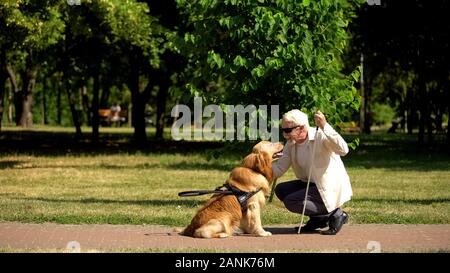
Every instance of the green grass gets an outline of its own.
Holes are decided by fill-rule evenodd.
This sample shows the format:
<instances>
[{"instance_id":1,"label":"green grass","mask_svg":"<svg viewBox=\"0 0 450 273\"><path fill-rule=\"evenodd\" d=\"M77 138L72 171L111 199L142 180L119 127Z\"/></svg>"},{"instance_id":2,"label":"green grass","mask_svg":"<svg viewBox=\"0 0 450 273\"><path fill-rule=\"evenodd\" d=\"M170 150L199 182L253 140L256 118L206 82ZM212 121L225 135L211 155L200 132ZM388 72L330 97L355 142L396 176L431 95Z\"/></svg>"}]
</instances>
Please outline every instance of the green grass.
<instances>
[{"instance_id":1,"label":"green grass","mask_svg":"<svg viewBox=\"0 0 450 273\"><path fill-rule=\"evenodd\" d=\"M71 128L54 132L43 130L25 131L5 129L0 135L0 221L13 221L33 223L47 222L73 224L156 224L172 226L184 226L188 224L195 212L209 196L182 198L177 196L178 192L196 189L212 189L224 183L230 171L249 150L249 143L221 148L225 143L199 143L160 141L150 141L148 148L135 149L125 141L131 137L131 129L112 128L102 132L100 145L96 148L86 142L77 143L71 142ZM405 135L376 134L361 138L361 146L343 158L352 181L354 197L344 208L350 213L350 223L449 224L450 220L450 157L448 151L438 147L426 150L416 148L415 139ZM267 204L262 214L263 225L299 223L300 216L287 211L279 200L275 197L273 202ZM221 156L216 159L206 160L212 151L221 151ZM277 182L292 179L294 174L290 171ZM115 136L114 141L108 140L109 136Z\"/></svg>"}]
</instances>

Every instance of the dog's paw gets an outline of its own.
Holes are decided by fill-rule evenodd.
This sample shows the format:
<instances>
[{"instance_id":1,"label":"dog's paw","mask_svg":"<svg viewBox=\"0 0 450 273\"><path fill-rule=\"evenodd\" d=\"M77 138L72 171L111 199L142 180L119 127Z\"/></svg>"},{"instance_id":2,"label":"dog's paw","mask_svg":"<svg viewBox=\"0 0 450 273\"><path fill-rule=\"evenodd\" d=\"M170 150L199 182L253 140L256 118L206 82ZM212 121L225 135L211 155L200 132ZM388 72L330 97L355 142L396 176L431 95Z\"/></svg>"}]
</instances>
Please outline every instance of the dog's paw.
<instances>
[{"instance_id":1,"label":"dog's paw","mask_svg":"<svg viewBox=\"0 0 450 273\"><path fill-rule=\"evenodd\" d=\"M262 231L264 232L260 232L258 235L258 236L263 237L267 237L272 235L272 233L267 231Z\"/></svg>"}]
</instances>

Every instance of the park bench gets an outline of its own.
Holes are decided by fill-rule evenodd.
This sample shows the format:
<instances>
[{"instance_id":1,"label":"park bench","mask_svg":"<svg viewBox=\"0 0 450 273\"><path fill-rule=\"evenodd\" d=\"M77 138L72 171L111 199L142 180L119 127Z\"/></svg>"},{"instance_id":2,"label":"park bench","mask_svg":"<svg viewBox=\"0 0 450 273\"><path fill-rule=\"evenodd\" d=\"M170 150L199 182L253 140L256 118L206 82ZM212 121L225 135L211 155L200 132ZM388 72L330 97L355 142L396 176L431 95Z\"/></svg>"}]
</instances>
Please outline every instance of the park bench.
<instances>
[{"instance_id":1,"label":"park bench","mask_svg":"<svg viewBox=\"0 0 450 273\"><path fill-rule=\"evenodd\" d=\"M112 118L114 117L112 111L109 109L99 109L98 112L100 125L105 126L110 126L114 124L116 124L120 126L126 122L128 117L128 115L127 111L122 110L118 112L116 118Z\"/></svg>"},{"instance_id":2,"label":"park bench","mask_svg":"<svg viewBox=\"0 0 450 273\"><path fill-rule=\"evenodd\" d=\"M99 109L98 112L100 125L104 126L108 126L110 125L110 121L111 111L110 109Z\"/></svg>"}]
</instances>

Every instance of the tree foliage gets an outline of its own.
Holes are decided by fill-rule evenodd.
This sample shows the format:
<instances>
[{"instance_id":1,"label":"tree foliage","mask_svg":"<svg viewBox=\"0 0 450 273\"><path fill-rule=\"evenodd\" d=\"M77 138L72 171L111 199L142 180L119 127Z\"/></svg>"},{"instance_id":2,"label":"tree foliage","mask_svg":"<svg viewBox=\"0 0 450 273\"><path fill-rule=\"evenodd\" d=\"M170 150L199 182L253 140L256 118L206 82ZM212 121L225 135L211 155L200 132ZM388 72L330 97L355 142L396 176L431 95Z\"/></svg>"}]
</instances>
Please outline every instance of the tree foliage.
<instances>
[{"instance_id":1,"label":"tree foliage","mask_svg":"<svg viewBox=\"0 0 450 273\"><path fill-rule=\"evenodd\" d=\"M38 76L43 71L38 71L41 66L45 65L49 74L41 78L49 77L58 70L64 75L65 88L69 96L70 106L74 124L77 128L77 134L81 135L78 108L82 105L78 94L79 88L92 87L91 95L92 99L87 107L89 125L93 125L93 135L98 131L97 111L100 89L106 94L111 86L115 85L121 89L123 84L130 85L130 74L134 73L137 80L129 90L139 93L140 77L148 77L149 68L159 68L159 57L165 49L162 45L165 31L151 14L147 4L136 1L105 0L82 0L79 5L70 5L66 0L23 0L15 1L8 0L0 2L0 36L0 45L2 60L2 70L7 64L19 71L19 81L22 85L22 94L14 94L16 100L24 100L23 106L16 102L16 117L31 117L32 109L32 99L34 84ZM145 105L147 101L138 94L133 102L139 110L132 118L144 120L143 108L136 105ZM140 133L145 132L145 128L140 128ZM3 91L0 95L0 102L3 97ZM83 100L89 98L83 94ZM89 84L92 78L93 84Z\"/></svg>"},{"instance_id":2,"label":"tree foliage","mask_svg":"<svg viewBox=\"0 0 450 273\"><path fill-rule=\"evenodd\" d=\"M408 125L408 131L412 134L412 129L419 126L419 144L425 144L425 131L427 131L428 144L432 144L432 131L442 131L443 114L450 112L449 104L450 48L450 25L447 18L450 11L450 3L445 0L426 1L422 0L384 0L380 6L366 6L358 12L358 19L354 21L350 29L353 34L351 55L356 56L364 54L366 88L369 92L369 98L377 99L376 94L372 94L372 88L377 87L383 89L382 94L390 104L396 106L397 114L405 120ZM371 100L366 105L372 105ZM401 86L400 90L397 86Z\"/></svg>"},{"instance_id":3,"label":"tree foliage","mask_svg":"<svg viewBox=\"0 0 450 273\"><path fill-rule=\"evenodd\" d=\"M60 1L54 0L35 1L29 0L22 0L14 1L9 0L0 2L0 12L1 16L0 23L1 28L0 33L2 37L0 44L0 49L6 57L1 64L2 69L14 59L17 69L21 75L22 87L15 95L16 123L24 127L31 127L33 122L32 115L32 111L33 94L37 76L41 64L49 54L49 50L63 37L64 25L61 20L59 11ZM0 92L0 98L4 95ZM13 71L11 66L9 71Z\"/></svg>"},{"instance_id":4,"label":"tree foliage","mask_svg":"<svg viewBox=\"0 0 450 273\"><path fill-rule=\"evenodd\" d=\"M55 44L62 38L64 27L59 10L60 1L50 0L39 1L39 2L28 0L5 0L0 4L0 8L3 23L2 32L9 32L9 38L14 40L14 45L16 50L20 48L25 49L30 49L43 50L50 46ZM9 39L3 40L8 41Z\"/></svg>"},{"instance_id":5,"label":"tree foliage","mask_svg":"<svg viewBox=\"0 0 450 273\"><path fill-rule=\"evenodd\" d=\"M316 109L324 111L332 122L338 121L350 108L357 109L359 105L357 90L352 86L358 75L357 71L348 76L341 73L342 63L340 59L347 41L346 27L354 14L355 3L343 0L299 1L295 0L223 1L211 1L205 0L195 1L177 0L178 5L187 18L191 31L184 33L184 43L179 43L179 48L190 58L189 75L189 89L192 94L204 96L208 100L231 103L280 104L282 112L296 107L310 113Z\"/></svg>"}]
</instances>

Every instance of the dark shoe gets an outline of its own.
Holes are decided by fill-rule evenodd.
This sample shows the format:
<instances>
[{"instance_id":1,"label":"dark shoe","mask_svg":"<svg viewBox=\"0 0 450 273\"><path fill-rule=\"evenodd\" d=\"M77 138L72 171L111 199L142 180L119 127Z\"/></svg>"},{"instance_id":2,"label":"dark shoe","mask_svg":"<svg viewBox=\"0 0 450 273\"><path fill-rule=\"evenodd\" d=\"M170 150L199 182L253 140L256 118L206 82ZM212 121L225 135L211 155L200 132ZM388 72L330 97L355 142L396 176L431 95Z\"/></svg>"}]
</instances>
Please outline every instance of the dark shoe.
<instances>
[{"instance_id":1,"label":"dark shoe","mask_svg":"<svg viewBox=\"0 0 450 273\"><path fill-rule=\"evenodd\" d=\"M344 224L347 223L348 219L348 214L344 211L340 216L336 217L332 216L329 224L330 228L328 230L324 231L321 232L322 235L336 235L341 229Z\"/></svg>"},{"instance_id":2,"label":"dark shoe","mask_svg":"<svg viewBox=\"0 0 450 273\"><path fill-rule=\"evenodd\" d=\"M301 228L301 232L312 232L316 230L316 229L323 228L327 227L328 225L327 221L323 221L311 220L311 219ZM298 234L298 231L299 227L295 227L295 230Z\"/></svg>"}]
</instances>

